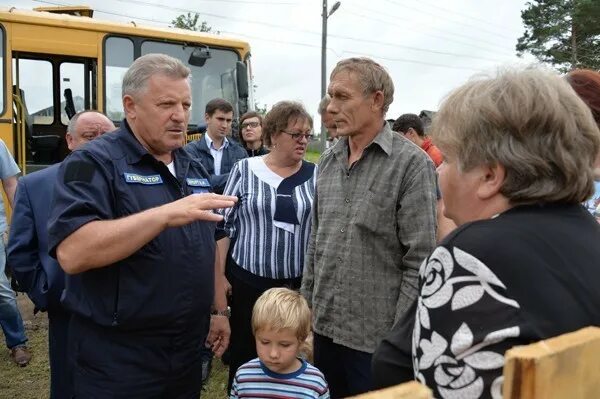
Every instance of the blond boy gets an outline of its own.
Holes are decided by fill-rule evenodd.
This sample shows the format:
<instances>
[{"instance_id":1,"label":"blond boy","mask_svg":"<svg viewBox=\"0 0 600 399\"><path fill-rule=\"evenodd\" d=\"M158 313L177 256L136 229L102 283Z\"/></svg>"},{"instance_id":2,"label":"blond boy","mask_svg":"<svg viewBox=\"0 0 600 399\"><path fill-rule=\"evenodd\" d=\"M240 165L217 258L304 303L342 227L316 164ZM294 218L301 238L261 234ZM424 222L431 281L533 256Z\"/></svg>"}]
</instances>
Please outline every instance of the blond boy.
<instances>
[{"instance_id":1,"label":"blond boy","mask_svg":"<svg viewBox=\"0 0 600 399\"><path fill-rule=\"evenodd\" d=\"M300 349L309 334L311 326L311 315L306 301L298 292L285 288L272 288L263 293L254 305L252 319L252 327L255 338L258 357L242 365L237 371L234 379L230 399L243 398L264 398L282 397L291 398L330 398L329 389L322 373L299 356Z\"/></svg>"}]
</instances>

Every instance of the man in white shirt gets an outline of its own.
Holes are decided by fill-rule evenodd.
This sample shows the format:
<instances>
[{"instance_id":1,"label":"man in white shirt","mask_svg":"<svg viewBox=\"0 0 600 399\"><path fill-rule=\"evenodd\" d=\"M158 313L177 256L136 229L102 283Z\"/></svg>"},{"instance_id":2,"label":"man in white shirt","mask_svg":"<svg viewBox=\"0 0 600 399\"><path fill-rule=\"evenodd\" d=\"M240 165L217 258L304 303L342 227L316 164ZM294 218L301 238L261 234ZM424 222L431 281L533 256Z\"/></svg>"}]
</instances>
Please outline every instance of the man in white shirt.
<instances>
[{"instance_id":1,"label":"man in white shirt","mask_svg":"<svg viewBox=\"0 0 600 399\"><path fill-rule=\"evenodd\" d=\"M247 157L247 154L243 147L226 137L230 135L233 117L233 107L229 102L223 99L218 98L212 100L207 103L205 113L205 120L207 124L206 134L200 139L194 142L188 144L185 148L192 156L200 160L209 173L212 190L217 193L222 193L232 167L239 160Z\"/></svg>"}]
</instances>

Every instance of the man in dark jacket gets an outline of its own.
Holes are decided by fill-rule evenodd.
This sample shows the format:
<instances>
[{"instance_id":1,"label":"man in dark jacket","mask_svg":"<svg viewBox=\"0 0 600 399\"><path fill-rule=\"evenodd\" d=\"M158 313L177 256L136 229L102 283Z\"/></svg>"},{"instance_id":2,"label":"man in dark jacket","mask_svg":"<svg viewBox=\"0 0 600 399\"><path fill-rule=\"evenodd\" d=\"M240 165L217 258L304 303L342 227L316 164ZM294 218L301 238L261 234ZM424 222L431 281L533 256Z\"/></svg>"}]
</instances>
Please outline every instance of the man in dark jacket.
<instances>
[{"instance_id":1,"label":"man in dark jacket","mask_svg":"<svg viewBox=\"0 0 600 399\"><path fill-rule=\"evenodd\" d=\"M28 294L35 307L35 311L48 311L49 356L51 375L51 387L50 398L70 398L69 377L69 369L67 365L67 337L70 315L60 303L60 297L65 285L65 275L55 259L48 255L48 240L47 223L51 207L51 200L60 164L55 164L45 169L25 176L19 179L15 198L8 249L8 262L21 289ZM104 115L95 111L82 111L71 118L67 131L66 138L68 148L73 151L104 133L115 129L114 124Z\"/></svg>"},{"instance_id":2,"label":"man in dark jacket","mask_svg":"<svg viewBox=\"0 0 600 399\"><path fill-rule=\"evenodd\" d=\"M222 274L215 272L215 227L222 218L211 210L234 206L236 198L211 194L206 169L181 148L186 132L192 104L189 69L179 60L163 54L147 54L137 59L123 76L122 95L125 118L116 132L102 136L72 153L59 168L48 225L48 250L68 275L61 302L72 314L69 326L68 357L74 368L72 375L73 396L79 398L197 398L200 394L201 359L197 349L207 341L219 357L228 345L229 335L225 293L214 288L224 284ZM206 340L207 324L210 318L210 334Z\"/></svg>"},{"instance_id":3,"label":"man in dark jacket","mask_svg":"<svg viewBox=\"0 0 600 399\"><path fill-rule=\"evenodd\" d=\"M205 111L205 118L207 126L206 134L200 139L188 144L185 148L193 157L199 159L210 175L210 181L212 188L215 193L222 193L233 165L239 160L247 157L247 153L242 146L227 138L231 133L231 129L233 117L233 107L229 102L223 99L218 98L212 100L207 103Z\"/></svg>"}]
</instances>

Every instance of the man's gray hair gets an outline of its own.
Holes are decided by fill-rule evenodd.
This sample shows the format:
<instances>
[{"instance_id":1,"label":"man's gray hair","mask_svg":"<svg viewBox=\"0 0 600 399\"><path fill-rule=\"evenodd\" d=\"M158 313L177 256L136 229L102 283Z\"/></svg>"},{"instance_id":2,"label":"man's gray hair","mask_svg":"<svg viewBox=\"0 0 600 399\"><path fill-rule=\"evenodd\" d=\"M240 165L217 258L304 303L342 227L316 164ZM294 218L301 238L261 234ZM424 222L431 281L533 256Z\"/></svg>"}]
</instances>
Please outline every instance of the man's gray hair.
<instances>
[{"instance_id":1,"label":"man's gray hair","mask_svg":"<svg viewBox=\"0 0 600 399\"><path fill-rule=\"evenodd\" d=\"M394 84L388 72L379 64L371 59L364 57L354 57L339 61L334 69L331 73L330 78L332 78L337 74L344 71L356 74L360 83L365 96L373 93L377 91L382 91L384 97L383 110L384 116L393 100L394 90Z\"/></svg>"},{"instance_id":2,"label":"man's gray hair","mask_svg":"<svg viewBox=\"0 0 600 399\"><path fill-rule=\"evenodd\" d=\"M179 60L173 57L163 54L147 54L135 60L123 77L122 88L122 96L128 95L133 96L146 89L147 83L151 76L159 74L174 79L190 79L191 75L191 70Z\"/></svg>"},{"instance_id":3,"label":"man's gray hair","mask_svg":"<svg viewBox=\"0 0 600 399\"><path fill-rule=\"evenodd\" d=\"M326 111L327 107L329 104L331 100L330 96L326 94L321 100L318 107L318 113L322 116Z\"/></svg>"}]
</instances>

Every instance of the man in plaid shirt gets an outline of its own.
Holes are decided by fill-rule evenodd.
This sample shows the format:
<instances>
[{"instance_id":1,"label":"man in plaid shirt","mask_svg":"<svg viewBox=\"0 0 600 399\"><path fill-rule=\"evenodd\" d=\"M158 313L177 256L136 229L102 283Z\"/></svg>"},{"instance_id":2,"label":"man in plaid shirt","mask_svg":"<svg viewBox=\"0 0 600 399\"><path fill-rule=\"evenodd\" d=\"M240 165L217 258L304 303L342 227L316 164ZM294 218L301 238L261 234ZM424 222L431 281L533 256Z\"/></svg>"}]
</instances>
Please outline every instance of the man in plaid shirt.
<instances>
[{"instance_id":1,"label":"man in plaid shirt","mask_svg":"<svg viewBox=\"0 0 600 399\"><path fill-rule=\"evenodd\" d=\"M417 295L419 266L435 247L436 213L436 176L433 164L425 152L405 138L393 132L385 121L385 115L393 99L393 82L383 67L368 58L352 58L340 61L332 72L328 91L331 99L327 109L334 117L340 141L324 153L319 163L317 186L313 207L313 225L306 258L302 290L313 311L315 364L324 374L329 384L332 398L355 395L371 390L371 356L379 342L408 309Z\"/></svg>"}]
</instances>

